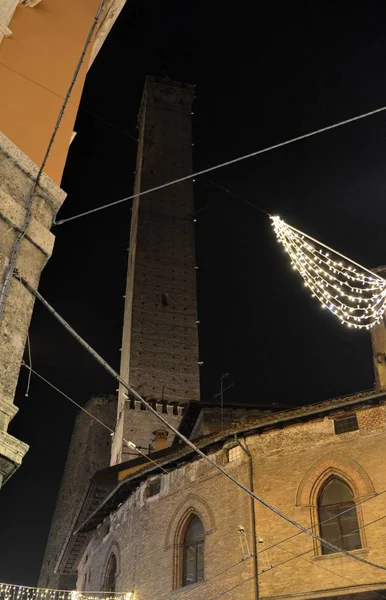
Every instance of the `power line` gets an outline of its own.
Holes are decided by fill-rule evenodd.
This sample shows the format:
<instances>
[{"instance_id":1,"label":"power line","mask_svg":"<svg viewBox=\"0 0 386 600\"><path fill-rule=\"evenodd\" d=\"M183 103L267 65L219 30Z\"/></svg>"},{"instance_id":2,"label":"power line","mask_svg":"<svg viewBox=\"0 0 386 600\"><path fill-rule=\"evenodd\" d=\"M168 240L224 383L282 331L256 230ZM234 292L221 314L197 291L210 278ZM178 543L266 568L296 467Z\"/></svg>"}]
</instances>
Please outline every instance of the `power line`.
<instances>
[{"instance_id":1,"label":"power line","mask_svg":"<svg viewBox=\"0 0 386 600\"><path fill-rule=\"evenodd\" d=\"M290 559L272 567L273 568L266 571L262 571L258 574L260 575L271 572L275 568L297 558L304 560L312 565L323 569L355 585L359 585L357 582L327 568L316 562L303 558L303 555L312 552L312 549L299 555L295 555ZM244 561L239 561L223 571L216 574L216 575L196 586L191 590L187 590L181 595L177 596L176 600L179 600L187 595L190 591L194 591L200 586L204 585L220 575L224 574ZM208 600L215 600L226 595L231 591L247 582L252 580L255 577L251 577L246 580L244 580ZM373 524L378 521L384 519L386 515L385 515L362 526L358 530ZM375 590L369 590L369 591L384 599L386 598L386 596ZM277 545L281 544L291 538L287 538L274 545ZM281 549L291 554L295 554L283 547ZM374 496L363 501L367 501L372 499L376 496ZM348 511L342 511L338 516ZM263 552L259 552L259 557ZM323 522L327 522L329 519ZM385 492L381 492L380 494Z\"/></svg>"},{"instance_id":2,"label":"power line","mask_svg":"<svg viewBox=\"0 0 386 600\"><path fill-rule=\"evenodd\" d=\"M104 5L105 0L101 0L92 24L90 28L80 56L75 69L69 86L57 118L53 131L51 135L41 164L33 183L25 204L26 208L24 224L22 229L17 236L13 245L9 262L0 294L0 324L4 314L6 300L9 292L10 286L21 244L27 232L32 216L32 204L34 195L45 167L51 150L54 143L73 89L77 79L88 48L95 30Z\"/></svg>"},{"instance_id":3,"label":"power line","mask_svg":"<svg viewBox=\"0 0 386 600\"><path fill-rule=\"evenodd\" d=\"M247 561L244 559L242 559L222 571L217 573L213 576L212 577L201 582L196 587L195 585L193 589L187 589L182 593L175 598L174 600L179 600L187 595L192 591L198 590L196 589L210 582L216 578L228 572L237 566ZM248 559L250 558L252 557L248 557Z\"/></svg>"},{"instance_id":4,"label":"power line","mask_svg":"<svg viewBox=\"0 0 386 600\"><path fill-rule=\"evenodd\" d=\"M114 436L115 435L115 431L97 417L90 412L57 387L51 382L41 375L34 369L23 361L22 362L22 366L26 367L30 374L32 373L76 406L87 415L106 429ZM160 469L165 473L168 474L166 470L149 456L142 452L139 447L132 442L126 439L122 436L122 441L130 448L137 452L147 460L152 463Z\"/></svg>"},{"instance_id":5,"label":"power line","mask_svg":"<svg viewBox=\"0 0 386 600\"><path fill-rule=\"evenodd\" d=\"M302 557L306 554L313 552L313 548L298 555L295 555L290 559L283 561L282 562L272 566L272 568L268 570L272 572L272 570L297 558L301 558ZM350 533L353 533L361 531L360 530L365 528L366 527L386 518L386 514L372 521L359 527ZM281 541L283 542L279 542L280 545L286 541L286 540ZM332 541L337 541L341 538L336 538L336 539ZM265 571L263 571L258 575L260 575ZM333 518L337 518L335 517L341 515L337 515ZM287 549L283 548L281 548L285 550ZM342 514L344 513L339 513Z\"/></svg>"},{"instance_id":6,"label":"power line","mask_svg":"<svg viewBox=\"0 0 386 600\"><path fill-rule=\"evenodd\" d=\"M386 572L386 566L380 565L367 560L355 555L334 545L308 529L275 507L252 491L234 477L207 455L161 415L135 390L90 346L48 302L40 293L36 290L22 277L15 273L17 278L45 307L58 321L93 357L113 377L135 398L141 402L143 406L197 454L212 465L215 469L221 473L238 487L269 510L328 548L341 553L356 561L381 570Z\"/></svg>"},{"instance_id":7,"label":"power line","mask_svg":"<svg viewBox=\"0 0 386 600\"><path fill-rule=\"evenodd\" d=\"M386 105L377 109L362 114L313 131L264 148L218 164L196 172L134 194L101 206L55 222L54 225L61 225L65 223L119 204L133 199L171 186L205 174L240 162L268 152L317 135L330 130L338 128L345 125L374 115L382 112L386 110Z\"/></svg>"},{"instance_id":8,"label":"power line","mask_svg":"<svg viewBox=\"0 0 386 600\"><path fill-rule=\"evenodd\" d=\"M275 568L291 561L298 558L307 562L314 566L321 568L355 585L359 585L357 582L339 573L333 571L323 566L318 562L313 562L313 561L303 557L304 555L309 553L313 551L312 549L305 552L299 555L294 555L294 553L286 548L282 548L284 551L293 555L292 558L275 565L269 570L260 572L259 575L270 572ZM360 527L356 531L357 531L385 518L386 518L386 514ZM384 599L386 598L386 596L375 590L369 590L369 591ZM365 584L368 589L369 584Z\"/></svg>"},{"instance_id":9,"label":"power line","mask_svg":"<svg viewBox=\"0 0 386 600\"><path fill-rule=\"evenodd\" d=\"M385 493L386 493L386 489L380 492L361 501L357 503L352 507L346 509L338 514L323 521L319 522L319 525L324 524L329 522L337 517L347 513L355 509L359 506L369 501L377 498ZM300 531L280 541L275 543L259 552L259 555L288 541L302 534Z\"/></svg>"},{"instance_id":10,"label":"power line","mask_svg":"<svg viewBox=\"0 0 386 600\"><path fill-rule=\"evenodd\" d=\"M269 213L260 207L259 207L240 195L209 178L201 175L201 179L205 180L212 184L214 186L220 189L230 195L242 201L251 207L259 211L269 217L271 216Z\"/></svg>"},{"instance_id":11,"label":"power line","mask_svg":"<svg viewBox=\"0 0 386 600\"><path fill-rule=\"evenodd\" d=\"M80 111L86 113L108 126L114 129L118 132L128 137L137 142L137 138L133 135L93 112L85 108L80 104L69 100L69 104L73 105L75 107ZM12 72L16 73L21 77L54 95L59 98L63 100L65 98L53 90L42 84L34 79L29 77L22 73L18 70L11 67L0 61L0 65Z\"/></svg>"}]
</instances>

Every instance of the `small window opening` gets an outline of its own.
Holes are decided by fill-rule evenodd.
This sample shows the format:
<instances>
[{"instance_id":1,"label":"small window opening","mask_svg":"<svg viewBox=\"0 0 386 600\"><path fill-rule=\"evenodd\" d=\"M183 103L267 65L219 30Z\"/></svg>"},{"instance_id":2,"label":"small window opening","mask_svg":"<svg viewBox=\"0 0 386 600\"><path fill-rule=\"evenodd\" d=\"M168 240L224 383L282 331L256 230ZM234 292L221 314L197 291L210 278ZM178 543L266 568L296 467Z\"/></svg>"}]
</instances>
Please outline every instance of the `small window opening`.
<instances>
[{"instance_id":1,"label":"small window opening","mask_svg":"<svg viewBox=\"0 0 386 600\"><path fill-rule=\"evenodd\" d=\"M111 554L106 569L103 582L103 586L102 590L106 592L115 592L117 567L117 562L115 554Z\"/></svg>"},{"instance_id":2,"label":"small window opening","mask_svg":"<svg viewBox=\"0 0 386 600\"><path fill-rule=\"evenodd\" d=\"M150 497L155 496L159 494L161 490L161 478L150 481L147 486L147 497Z\"/></svg>"},{"instance_id":3,"label":"small window opening","mask_svg":"<svg viewBox=\"0 0 386 600\"><path fill-rule=\"evenodd\" d=\"M359 428L358 424L357 415L355 414L345 417L339 418L334 420L334 426L335 434L340 434L352 431L358 430Z\"/></svg>"},{"instance_id":4,"label":"small window opening","mask_svg":"<svg viewBox=\"0 0 386 600\"><path fill-rule=\"evenodd\" d=\"M238 461L241 459L242 455L242 451L241 447L238 445L233 447L228 450L228 462Z\"/></svg>"},{"instance_id":5,"label":"small window opening","mask_svg":"<svg viewBox=\"0 0 386 600\"><path fill-rule=\"evenodd\" d=\"M162 306L165 307L169 306L169 295L170 294L163 292L161 296Z\"/></svg>"}]
</instances>

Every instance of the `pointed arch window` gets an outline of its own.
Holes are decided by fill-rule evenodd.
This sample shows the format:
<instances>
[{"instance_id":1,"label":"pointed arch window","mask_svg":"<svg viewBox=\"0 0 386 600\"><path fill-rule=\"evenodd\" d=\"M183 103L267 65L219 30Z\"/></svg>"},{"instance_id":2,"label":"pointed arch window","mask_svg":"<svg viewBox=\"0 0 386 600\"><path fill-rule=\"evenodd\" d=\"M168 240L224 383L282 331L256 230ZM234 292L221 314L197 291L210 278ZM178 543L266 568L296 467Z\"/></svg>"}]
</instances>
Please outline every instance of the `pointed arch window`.
<instances>
[{"instance_id":1,"label":"pointed arch window","mask_svg":"<svg viewBox=\"0 0 386 600\"><path fill-rule=\"evenodd\" d=\"M202 522L198 516L194 515L190 520L186 529L183 541L182 566L182 585L185 586L204 581L204 528Z\"/></svg>"},{"instance_id":2,"label":"pointed arch window","mask_svg":"<svg viewBox=\"0 0 386 600\"><path fill-rule=\"evenodd\" d=\"M349 551L361 548L361 540L358 522L357 511L352 492L349 486L340 479L336 477L332 477L326 482L321 491L318 498L318 512L321 537L342 549ZM334 550L322 545L322 554L328 554L334 553Z\"/></svg>"},{"instance_id":3,"label":"pointed arch window","mask_svg":"<svg viewBox=\"0 0 386 600\"><path fill-rule=\"evenodd\" d=\"M117 565L117 561L116 557L114 553L112 553L107 564L107 565L104 577L103 586L103 591L110 592L115 592L116 585Z\"/></svg>"}]
</instances>

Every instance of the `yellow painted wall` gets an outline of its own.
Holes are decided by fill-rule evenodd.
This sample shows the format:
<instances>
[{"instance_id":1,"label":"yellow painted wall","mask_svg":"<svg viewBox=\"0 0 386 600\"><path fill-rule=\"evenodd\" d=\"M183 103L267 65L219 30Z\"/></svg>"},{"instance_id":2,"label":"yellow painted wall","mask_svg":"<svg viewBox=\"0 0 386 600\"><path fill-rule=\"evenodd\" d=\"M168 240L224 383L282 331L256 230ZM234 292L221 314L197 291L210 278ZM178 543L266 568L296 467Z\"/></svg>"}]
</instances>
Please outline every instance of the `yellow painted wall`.
<instances>
[{"instance_id":1,"label":"yellow painted wall","mask_svg":"<svg viewBox=\"0 0 386 600\"><path fill-rule=\"evenodd\" d=\"M70 81L99 4L99 0L43 0L33 8L18 5L9 26L13 34L0 42L0 130L38 165L40 165ZM46 167L45 171L55 182L60 183L68 151L78 106L83 88L89 57L87 56L80 73Z\"/></svg>"}]
</instances>

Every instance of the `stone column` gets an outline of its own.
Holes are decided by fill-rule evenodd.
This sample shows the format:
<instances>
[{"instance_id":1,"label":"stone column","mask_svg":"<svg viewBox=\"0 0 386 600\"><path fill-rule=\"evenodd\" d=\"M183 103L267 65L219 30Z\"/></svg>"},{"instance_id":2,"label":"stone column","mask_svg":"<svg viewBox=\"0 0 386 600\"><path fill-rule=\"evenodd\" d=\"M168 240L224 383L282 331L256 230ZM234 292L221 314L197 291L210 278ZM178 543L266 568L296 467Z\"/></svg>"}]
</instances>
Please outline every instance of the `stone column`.
<instances>
[{"instance_id":1,"label":"stone column","mask_svg":"<svg viewBox=\"0 0 386 600\"><path fill-rule=\"evenodd\" d=\"M20 465L27 450L28 446L7 433L8 425L19 409L14 404L14 397L35 298L13 277L6 301L4 314L0 326L0 486ZM4 135L0 133L0 287L4 284L5 277L15 239L23 227L25 220L25 204L39 168ZM54 242L54 237L50 230L56 214L67 195L44 173L34 195L31 221L26 235L22 241L16 265L19 272L34 288L38 287L41 272L52 253Z\"/></svg>"}]
</instances>

